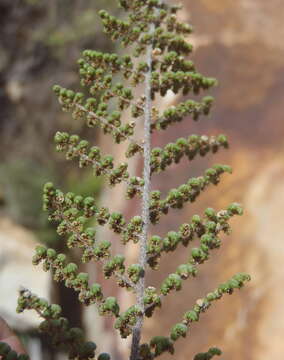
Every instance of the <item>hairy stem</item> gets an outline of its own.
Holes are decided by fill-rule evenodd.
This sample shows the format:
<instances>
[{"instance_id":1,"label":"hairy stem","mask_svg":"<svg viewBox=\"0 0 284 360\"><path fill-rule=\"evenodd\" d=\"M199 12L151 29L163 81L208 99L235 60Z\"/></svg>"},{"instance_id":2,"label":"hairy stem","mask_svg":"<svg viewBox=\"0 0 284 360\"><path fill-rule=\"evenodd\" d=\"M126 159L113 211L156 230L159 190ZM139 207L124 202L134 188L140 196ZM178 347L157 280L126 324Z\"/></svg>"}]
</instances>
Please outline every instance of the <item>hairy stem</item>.
<instances>
[{"instance_id":1,"label":"hairy stem","mask_svg":"<svg viewBox=\"0 0 284 360\"><path fill-rule=\"evenodd\" d=\"M145 276L147 260L147 246L148 232L150 220L149 204L150 194L150 185L151 169L150 165L151 145L151 113L152 109L151 90L151 80L152 58L152 52L153 48L149 44L147 51L147 59L148 71L145 77L145 93L146 101L145 99L144 128L144 141L143 145L144 151L144 161L143 174L144 182L142 202L142 211L143 229L140 240L140 245L139 262L144 272L137 285L137 304L140 308L143 314L139 317L133 331L130 360L137 360L138 358L139 347L141 336L141 332L143 324L144 312L144 302L145 280ZM151 26L151 31L153 31L154 25Z\"/></svg>"}]
</instances>

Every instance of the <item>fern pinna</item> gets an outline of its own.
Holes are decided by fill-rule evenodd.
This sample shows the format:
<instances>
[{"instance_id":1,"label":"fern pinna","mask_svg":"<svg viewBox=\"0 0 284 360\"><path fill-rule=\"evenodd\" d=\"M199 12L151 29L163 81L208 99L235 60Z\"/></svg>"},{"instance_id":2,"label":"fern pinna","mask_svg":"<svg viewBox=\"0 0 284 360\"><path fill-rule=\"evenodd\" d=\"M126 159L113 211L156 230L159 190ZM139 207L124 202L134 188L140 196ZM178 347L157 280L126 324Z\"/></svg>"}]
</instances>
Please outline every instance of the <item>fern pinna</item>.
<instances>
[{"instance_id":1,"label":"fern pinna","mask_svg":"<svg viewBox=\"0 0 284 360\"><path fill-rule=\"evenodd\" d=\"M62 132L56 132L55 141L57 150L66 154L66 159L79 160L79 167L92 167L96 176L104 176L110 186L125 182L126 199L141 198L141 214L134 216L127 222L123 214L98 205L93 197L84 197L56 189L51 182L44 186L44 209L49 212L49 219L58 223L57 233L66 237L68 248L80 248L82 263L93 262L100 263L105 278L115 277L118 285L135 294L136 302L122 313L116 297L105 297L102 285L98 283L90 283L87 273L79 273L76 263L68 263L66 256L43 246L38 246L32 262L36 265L42 262L44 271L51 271L54 279L77 291L79 300L86 305L96 304L100 314L114 317L114 327L124 339L131 335L130 360L152 360L166 352L173 354L178 339L187 335L191 323L199 320L200 315L225 294L230 294L237 288L241 288L249 278L247 274L239 273L197 301L169 331L169 336L155 336L147 343L140 343L144 317L151 317L162 304L165 297L182 288L183 281L197 276L200 264L208 260L212 250L220 248L221 242L220 235L230 231L228 222L232 216L243 214L240 205L235 203L218 212L211 208L205 210L204 216L194 215L189 222L179 225L178 229L169 232L164 238L150 234L149 227L156 224L174 208L181 209L187 202L194 202L209 185L218 184L223 173L231 173L230 166L217 164L208 169L199 177L189 178L187 182L171 190L164 198L160 191L151 189L151 176L156 173L169 170L170 165L186 157L191 162L195 157L229 147L226 136L202 136L192 135L186 138L180 138L164 147L151 147L151 136L190 116L195 121L210 112L213 101L212 96L206 96L197 101L188 99L163 111L159 110L159 102L169 91L186 96L192 93L196 95L216 85L216 80L197 73L194 63L188 59L193 47L186 39L192 32L192 27L179 21L177 15L180 6L171 5L159 0L118 0L119 5L127 14L122 21L103 10L99 12L105 33L131 51L123 56L92 50L85 50L78 62L81 84L89 95L69 90L57 85L53 88L64 111L70 112L75 120L85 121L89 127L100 127L105 135L111 135L116 144L127 142L126 161L117 165L113 156L104 154L100 148L77 136ZM79 329L70 327L67 320L61 314L61 308L57 305L52 305L23 288L18 301L18 312L33 308L43 319L39 329L51 336L55 345L64 347L68 352L70 359L87 359L110 360L110 355L106 353L95 354L96 346L94 342L85 342L83 332ZM191 249L188 260L165 278L158 288L145 285L148 269L158 270L160 258L166 253L174 252L179 245L186 247L195 240L200 243ZM126 265L124 254L113 254L111 241L97 238L95 228L89 224L97 226L106 226L119 235L123 244L134 242L139 249L138 263ZM127 159L135 156L143 158L143 174L129 174ZM218 348L210 348L208 352L197 354L194 360L206 360L222 353ZM136 124L144 123L143 134L138 134ZM7 347L1 354L8 359ZM113 81L121 78L121 82Z\"/></svg>"}]
</instances>

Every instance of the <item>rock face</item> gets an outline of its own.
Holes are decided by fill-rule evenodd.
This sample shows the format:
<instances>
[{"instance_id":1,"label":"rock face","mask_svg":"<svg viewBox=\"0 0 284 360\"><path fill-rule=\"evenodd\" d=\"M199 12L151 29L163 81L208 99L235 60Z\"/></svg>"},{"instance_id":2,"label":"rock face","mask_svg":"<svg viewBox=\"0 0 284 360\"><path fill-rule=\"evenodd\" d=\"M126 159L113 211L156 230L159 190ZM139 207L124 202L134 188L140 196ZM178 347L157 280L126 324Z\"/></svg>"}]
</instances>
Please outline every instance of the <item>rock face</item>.
<instances>
[{"instance_id":1,"label":"rock face","mask_svg":"<svg viewBox=\"0 0 284 360\"><path fill-rule=\"evenodd\" d=\"M262 252L264 254L263 260L258 266L253 268L255 283L255 289L253 293L251 305L247 311L255 311L260 314L255 336L258 342L258 346L254 350L253 355L253 359L257 359L277 358L283 353L284 347L282 339L282 335L284 330L283 305L283 293L281 285L284 279L283 260L284 247L283 238L283 223L284 181L283 152L274 159L269 161L253 179L248 189L246 196L245 204L252 220L249 236L253 241L254 247L253 251L249 256L256 257Z\"/></svg>"},{"instance_id":2,"label":"rock face","mask_svg":"<svg viewBox=\"0 0 284 360\"><path fill-rule=\"evenodd\" d=\"M35 241L33 234L21 227L13 223L7 218L0 219L0 287L1 291L0 296L0 314L7 319L10 325L21 331L37 326L39 322L38 316L32 312L17 315L15 311L17 304L18 291L21 286L28 287L32 291L42 297L49 299L49 290L50 280L48 274L34 267L31 263L31 259L34 251Z\"/></svg>"}]
</instances>

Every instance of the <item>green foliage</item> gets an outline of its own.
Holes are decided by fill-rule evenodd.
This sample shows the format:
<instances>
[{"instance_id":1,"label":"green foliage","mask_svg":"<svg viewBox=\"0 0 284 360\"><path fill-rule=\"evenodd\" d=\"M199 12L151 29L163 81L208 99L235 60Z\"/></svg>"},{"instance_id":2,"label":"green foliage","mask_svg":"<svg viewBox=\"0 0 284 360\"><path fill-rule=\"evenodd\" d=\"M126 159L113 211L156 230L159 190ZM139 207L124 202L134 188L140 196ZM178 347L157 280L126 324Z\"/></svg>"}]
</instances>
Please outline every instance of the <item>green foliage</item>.
<instances>
[{"instance_id":1,"label":"green foliage","mask_svg":"<svg viewBox=\"0 0 284 360\"><path fill-rule=\"evenodd\" d=\"M18 354L13 350L11 348L7 343L1 342L0 343L0 355L2 360L28 360L29 358L27 355L23 354Z\"/></svg>"},{"instance_id":2,"label":"green foliage","mask_svg":"<svg viewBox=\"0 0 284 360\"><path fill-rule=\"evenodd\" d=\"M197 354L194 358L194 360L208 360L212 359L215 355L219 356L223 353L217 348L211 348L205 353L201 353Z\"/></svg>"},{"instance_id":3,"label":"green foliage","mask_svg":"<svg viewBox=\"0 0 284 360\"><path fill-rule=\"evenodd\" d=\"M40 200L42 191L42 185L45 181L46 177L51 175L47 169L41 167L35 162L26 159L22 159L19 161L12 161L7 165L2 164L0 168L0 185L5 196L4 201L10 216L16 221L29 228L39 228L39 225L44 225L44 215L41 211L41 204Z\"/></svg>"},{"instance_id":4,"label":"green foliage","mask_svg":"<svg viewBox=\"0 0 284 360\"><path fill-rule=\"evenodd\" d=\"M144 318L153 316L156 309L163 306L164 297L182 289L183 281L198 276L199 266L210 258L212 250L221 248L221 233L230 234L229 221L234 215L242 215L242 207L235 202L219 212L211 208L206 209L203 216L196 214L187 223L181 224L177 230L169 231L164 238L150 234L149 225L156 224L173 209L181 209L187 203L194 202L209 185L218 185L223 174L233 172L230 166L217 164L206 170L202 176L190 178L185 184L170 190L163 199L159 189L150 191L151 174L166 171L174 163L178 164L184 156L191 162L199 155L204 156L210 152L214 154L221 148L228 148L228 139L222 134L217 136L193 135L178 139L162 148L151 148L150 138L152 133L163 130L189 116L194 120L209 113L213 102L213 97L205 96L198 102L190 99L160 112L153 104L158 96L164 97L168 92L195 95L216 85L216 80L198 73L193 62L187 59L193 48L186 38L192 31L191 26L179 22L176 15L180 7L168 5L159 0L118 0L120 7L128 12L128 17L121 20L111 15L104 9L99 12L105 33L125 47L131 46L131 53L120 56L114 53L104 53L92 50L85 50L78 62L81 84L88 96L55 84L53 89L64 111L70 112L75 120L84 121L91 128L99 126L105 134L111 135L115 143L129 142L125 155L126 161L116 165L114 156L102 154L101 149L76 135L71 135L66 132L57 132L54 138L57 151L64 152L67 160L77 159L80 167L92 167L95 177L104 177L110 187L123 182L126 186L126 198L131 199L137 196L142 198L142 213L127 221L123 214L98 205L93 196L62 192L51 183L44 185L43 208L49 215L49 221L57 223L57 235L65 237L68 248L78 248L81 252L81 261L100 263L105 278L115 277L117 285L135 294L136 302L123 312L117 299L113 296L105 297L102 284L96 283L90 284L88 273L80 272L77 264L68 261L68 257L51 248L38 246L33 257L33 265L42 264L43 270L50 271L55 281L60 281L77 292L79 300L86 305L96 304L101 316L115 317L114 327L123 339L132 336L130 360L151 360L166 352L173 354L178 339L187 335L190 323L199 321L200 315L208 309L213 302L241 287L251 278L246 274L237 274L201 299L197 300L193 308L185 313L182 320L172 327L168 336L154 336L149 343L140 344L141 333ZM41 331L51 335L56 346L62 343L67 350L71 359L94 359L96 344L84 341L81 330L69 328L67 320L61 317L61 309L56 305L51 305L24 289L19 296L18 312L33 308L44 320L40 327ZM174 252L181 244L186 248L195 240L200 243L191 248L187 260L165 278L157 288L145 285L145 278L149 269L158 269L160 260L164 253ZM94 226L106 226L121 238L122 245L132 242L140 248L138 263L128 263L123 254L113 253L112 242L107 239L98 239ZM127 159L134 156L143 156L143 173L139 175L129 173ZM217 348L211 348L208 352L196 355L195 360L206 360L221 354ZM144 117L144 135L139 139L136 126ZM104 352L98 356L98 360L109 360L110 356ZM144 95L139 94L139 88L144 88ZM127 114L131 114L131 120L124 119ZM115 82L119 75L122 82Z\"/></svg>"},{"instance_id":5,"label":"green foliage","mask_svg":"<svg viewBox=\"0 0 284 360\"><path fill-rule=\"evenodd\" d=\"M17 312L21 312L27 309L34 309L43 320L38 329L52 338L52 342L54 346L59 346L69 350L69 359L93 359L95 355L96 344L92 342L85 342L83 331L79 328L70 327L67 319L61 316L61 307L55 304L49 305L45 300L40 298L33 294L28 289L22 289L18 301Z\"/></svg>"}]
</instances>

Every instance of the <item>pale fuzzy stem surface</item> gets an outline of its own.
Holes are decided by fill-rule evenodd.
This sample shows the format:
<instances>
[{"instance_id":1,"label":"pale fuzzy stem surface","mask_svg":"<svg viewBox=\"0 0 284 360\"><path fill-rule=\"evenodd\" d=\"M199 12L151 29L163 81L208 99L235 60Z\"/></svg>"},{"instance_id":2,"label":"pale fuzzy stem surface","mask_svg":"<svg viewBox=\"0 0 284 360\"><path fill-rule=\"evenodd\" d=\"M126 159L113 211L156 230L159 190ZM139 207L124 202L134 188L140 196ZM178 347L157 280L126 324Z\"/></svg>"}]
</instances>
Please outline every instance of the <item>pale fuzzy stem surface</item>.
<instances>
[{"instance_id":1,"label":"pale fuzzy stem surface","mask_svg":"<svg viewBox=\"0 0 284 360\"><path fill-rule=\"evenodd\" d=\"M146 75L145 80L145 92L146 100L145 105L144 128L144 163L143 172L144 184L142 202L142 211L143 229L140 240L140 244L139 263L144 271L143 275L140 279L137 285L137 304L144 315L144 304L145 276L147 260L147 246L148 232L150 221L149 201L150 197L150 184L151 170L150 166L151 144L151 111L152 107L151 92L151 78L152 56L152 52L153 48L150 44L147 49L147 63L149 70ZM130 360L137 360L139 353L139 347L141 336L141 332L143 324L143 314L138 319L138 320L133 330ZM155 25L151 25L151 33L153 30Z\"/></svg>"}]
</instances>

